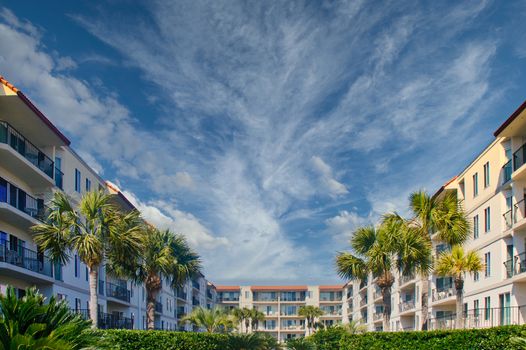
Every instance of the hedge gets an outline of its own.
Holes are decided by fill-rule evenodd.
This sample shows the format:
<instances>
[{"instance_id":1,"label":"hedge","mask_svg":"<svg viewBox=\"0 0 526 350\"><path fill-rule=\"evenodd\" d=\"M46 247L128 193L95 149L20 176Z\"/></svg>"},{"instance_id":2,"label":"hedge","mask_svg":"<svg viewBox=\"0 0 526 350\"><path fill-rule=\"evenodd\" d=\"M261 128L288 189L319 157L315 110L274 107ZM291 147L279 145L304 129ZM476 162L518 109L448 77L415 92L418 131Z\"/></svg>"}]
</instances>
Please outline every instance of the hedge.
<instances>
[{"instance_id":1,"label":"hedge","mask_svg":"<svg viewBox=\"0 0 526 350\"><path fill-rule=\"evenodd\" d=\"M457 330L445 331L430 331L424 332L420 331L410 332L374 332L356 335L345 334L341 339L339 349L342 350L355 350L359 349L378 350L457 350L465 349L484 350L510 350L519 348L510 344L510 338L514 336L518 336L526 330L525 326L506 326L484 329ZM337 346L332 349L338 349Z\"/></svg>"},{"instance_id":2,"label":"hedge","mask_svg":"<svg viewBox=\"0 0 526 350\"><path fill-rule=\"evenodd\" d=\"M313 335L309 336L309 339L314 342L317 346L317 350L332 350L339 349L340 345L340 341L346 333L345 329L342 327L331 327L317 331Z\"/></svg>"},{"instance_id":3,"label":"hedge","mask_svg":"<svg viewBox=\"0 0 526 350\"><path fill-rule=\"evenodd\" d=\"M227 336L222 334L214 334L190 332L156 331L128 330L107 330L100 331L102 340L103 348L119 350L223 350L227 348Z\"/></svg>"}]
</instances>

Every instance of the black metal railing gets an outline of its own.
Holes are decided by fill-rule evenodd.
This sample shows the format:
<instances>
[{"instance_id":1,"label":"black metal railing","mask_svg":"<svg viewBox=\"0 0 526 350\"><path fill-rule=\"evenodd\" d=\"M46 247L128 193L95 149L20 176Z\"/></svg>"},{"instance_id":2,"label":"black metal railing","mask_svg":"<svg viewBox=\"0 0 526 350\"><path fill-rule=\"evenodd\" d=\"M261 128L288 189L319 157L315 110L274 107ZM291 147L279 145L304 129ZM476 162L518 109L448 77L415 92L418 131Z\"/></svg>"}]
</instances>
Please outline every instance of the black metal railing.
<instances>
[{"instance_id":1,"label":"black metal railing","mask_svg":"<svg viewBox=\"0 0 526 350\"><path fill-rule=\"evenodd\" d=\"M63 189L63 178L64 176L63 172L56 167L55 168L55 184L58 188Z\"/></svg>"},{"instance_id":2,"label":"black metal railing","mask_svg":"<svg viewBox=\"0 0 526 350\"><path fill-rule=\"evenodd\" d=\"M506 272L507 278L510 278L516 275L526 272L526 252L523 252L523 253L516 255L512 258L507 260L504 264L506 268Z\"/></svg>"},{"instance_id":3,"label":"black metal railing","mask_svg":"<svg viewBox=\"0 0 526 350\"><path fill-rule=\"evenodd\" d=\"M105 290L104 286L105 282L103 280L99 280L98 288L98 292L100 295L104 295L104 290Z\"/></svg>"},{"instance_id":4,"label":"black metal railing","mask_svg":"<svg viewBox=\"0 0 526 350\"><path fill-rule=\"evenodd\" d=\"M513 225L513 209L510 209L504 213L503 216L505 223L507 229L510 229Z\"/></svg>"},{"instance_id":5,"label":"black metal railing","mask_svg":"<svg viewBox=\"0 0 526 350\"><path fill-rule=\"evenodd\" d=\"M109 297L115 298L126 302L130 302L131 291L126 288L126 287L109 282L106 282L106 296Z\"/></svg>"},{"instance_id":6,"label":"black metal railing","mask_svg":"<svg viewBox=\"0 0 526 350\"><path fill-rule=\"evenodd\" d=\"M53 160L29 141L21 134L5 121L0 121L0 142L7 144L21 155L27 160L34 165L53 180L54 164Z\"/></svg>"},{"instance_id":7,"label":"black metal railing","mask_svg":"<svg viewBox=\"0 0 526 350\"><path fill-rule=\"evenodd\" d=\"M451 286L446 286L442 288L433 289L432 292L432 300L433 302L445 299L455 295L455 289Z\"/></svg>"},{"instance_id":8,"label":"black metal railing","mask_svg":"<svg viewBox=\"0 0 526 350\"><path fill-rule=\"evenodd\" d=\"M196 298L192 298L192 305L197 306L201 305L200 304L199 300Z\"/></svg>"},{"instance_id":9,"label":"black metal railing","mask_svg":"<svg viewBox=\"0 0 526 350\"><path fill-rule=\"evenodd\" d=\"M503 177L502 184L504 184L510 181L513 170L512 165L512 160L510 160L505 164L503 165L502 170Z\"/></svg>"},{"instance_id":10,"label":"black metal railing","mask_svg":"<svg viewBox=\"0 0 526 350\"><path fill-rule=\"evenodd\" d=\"M513 209L514 211L513 217L514 223L515 223L520 220L525 218L525 199L523 198L515 204L514 205Z\"/></svg>"},{"instance_id":11,"label":"black metal railing","mask_svg":"<svg viewBox=\"0 0 526 350\"><path fill-rule=\"evenodd\" d=\"M192 283L193 288L196 288L194 289L200 290L200 286L199 282L193 280Z\"/></svg>"},{"instance_id":12,"label":"black metal railing","mask_svg":"<svg viewBox=\"0 0 526 350\"><path fill-rule=\"evenodd\" d=\"M410 310L415 309L415 301L413 300L408 300L410 301L405 301L399 304L399 312L404 312Z\"/></svg>"},{"instance_id":13,"label":"black metal railing","mask_svg":"<svg viewBox=\"0 0 526 350\"><path fill-rule=\"evenodd\" d=\"M45 275L53 278L53 263L49 258L42 253L25 248L21 246L12 246L10 241L0 241L0 262L6 263L26 269L30 271Z\"/></svg>"},{"instance_id":14,"label":"black metal railing","mask_svg":"<svg viewBox=\"0 0 526 350\"><path fill-rule=\"evenodd\" d=\"M184 291L180 290L177 290L176 295L177 297L181 299L186 300L187 296L187 295Z\"/></svg>"},{"instance_id":15,"label":"black metal railing","mask_svg":"<svg viewBox=\"0 0 526 350\"><path fill-rule=\"evenodd\" d=\"M513 169L514 171L521 167L525 162L526 158L526 144L523 144L518 150L513 153Z\"/></svg>"},{"instance_id":16,"label":"black metal railing","mask_svg":"<svg viewBox=\"0 0 526 350\"><path fill-rule=\"evenodd\" d=\"M221 302L235 302L239 301L239 296L224 296L220 295L218 298L218 301ZM255 297L254 300L254 301L258 301Z\"/></svg>"},{"instance_id":17,"label":"black metal railing","mask_svg":"<svg viewBox=\"0 0 526 350\"><path fill-rule=\"evenodd\" d=\"M111 314L100 312L98 314L98 328L103 329L133 329L133 320L130 318L124 317L118 314ZM85 309L72 309L71 311L74 313L80 314L84 319L89 320L89 310Z\"/></svg>"},{"instance_id":18,"label":"black metal railing","mask_svg":"<svg viewBox=\"0 0 526 350\"><path fill-rule=\"evenodd\" d=\"M342 301L343 293L339 292L335 293L325 293L321 292L320 295L320 301L328 301L332 302L337 301ZM303 301L306 299L304 298L301 300Z\"/></svg>"},{"instance_id":19,"label":"black metal railing","mask_svg":"<svg viewBox=\"0 0 526 350\"><path fill-rule=\"evenodd\" d=\"M155 312L162 313L163 311L163 304L160 302L155 302Z\"/></svg>"},{"instance_id":20,"label":"black metal railing","mask_svg":"<svg viewBox=\"0 0 526 350\"><path fill-rule=\"evenodd\" d=\"M40 221L44 221L47 213L48 213L48 208L44 204L44 200L35 198L11 183L0 177L0 202L6 203L15 208Z\"/></svg>"},{"instance_id":21,"label":"black metal railing","mask_svg":"<svg viewBox=\"0 0 526 350\"><path fill-rule=\"evenodd\" d=\"M429 329L432 330L446 329L465 328L487 328L508 325L519 325L524 324L526 313L526 306L508 306L510 307L486 308L473 309L463 313L461 324L457 327L457 321L455 313L446 316L438 317L431 317L429 321Z\"/></svg>"}]
</instances>

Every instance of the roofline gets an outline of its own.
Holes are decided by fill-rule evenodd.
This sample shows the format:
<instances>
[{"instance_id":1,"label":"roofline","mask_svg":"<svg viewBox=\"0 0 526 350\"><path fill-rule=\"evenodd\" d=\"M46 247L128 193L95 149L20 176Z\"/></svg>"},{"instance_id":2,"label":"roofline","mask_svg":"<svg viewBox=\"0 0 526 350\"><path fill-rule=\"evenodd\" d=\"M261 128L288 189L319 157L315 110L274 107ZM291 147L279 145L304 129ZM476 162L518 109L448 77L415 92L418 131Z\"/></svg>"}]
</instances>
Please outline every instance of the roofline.
<instances>
[{"instance_id":1,"label":"roofline","mask_svg":"<svg viewBox=\"0 0 526 350\"><path fill-rule=\"evenodd\" d=\"M526 99L508 118L494 133L495 138L496 137L508 126L516 119L519 114L523 112L526 108Z\"/></svg>"},{"instance_id":2,"label":"roofline","mask_svg":"<svg viewBox=\"0 0 526 350\"><path fill-rule=\"evenodd\" d=\"M438 189L432 197L432 199L434 199L440 195L445 189L446 187L458 178L458 176L454 176L453 178L448 181Z\"/></svg>"},{"instance_id":3,"label":"roofline","mask_svg":"<svg viewBox=\"0 0 526 350\"><path fill-rule=\"evenodd\" d=\"M340 290L345 288L345 285L320 285L319 288L319 290Z\"/></svg>"}]
</instances>

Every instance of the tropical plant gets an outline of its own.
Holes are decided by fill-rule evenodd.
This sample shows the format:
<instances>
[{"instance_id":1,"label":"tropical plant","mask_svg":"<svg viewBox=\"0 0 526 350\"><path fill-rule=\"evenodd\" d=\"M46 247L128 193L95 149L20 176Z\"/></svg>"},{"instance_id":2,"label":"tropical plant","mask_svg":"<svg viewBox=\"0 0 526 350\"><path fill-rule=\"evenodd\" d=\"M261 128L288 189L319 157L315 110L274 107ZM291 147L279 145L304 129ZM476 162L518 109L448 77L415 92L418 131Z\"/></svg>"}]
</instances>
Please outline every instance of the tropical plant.
<instances>
[{"instance_id":1,"label":"tropical plant","mask_svg":"<svg viewBox=\"0 0 526 350\"><path fill-rule=\"evenodd\" d=\"M409 200L411 209L413 216L410 221L410 225L418 230L422 236L430 241L431 234L436 233L438 239L450 245L463 244L468 237L470 228L464 211L455 194L451 192L447 192L442 196L431 196L424 191L420 190L411 194ZM422 330L426 330L428 321L428 298L429 282L427 274L423 274L422 277Z\"/></svg>"},{"instance_id":2,"label":"tropical plant","mask_svg":"<svg viewBox=\"0 0 526 350\"><path fill-rule=\"evenodd\" d=\"M307 306L300 306L299 310L298 311L298 315L302 316L306 319L307 323L307 328L310 334L311 333L312 333L315 325L315 321L316 319L324 314L323 310L322 310L318 307L310 305L305 305Z\"/></svg>"},{"instance_id":3,"label":"tropical plant","mask_svg":"<svg viewBox=\"0 0 526 350\"><path fill-rule=\"evenodd\" d=\"M81 198L79 206L75 208L66 195L61 192L56 192L50 204L50 210L45 223L37 225L32 228L35 233L34 239L36 244L43 250L48 252L53 261L65 264L71 259L70 252L75 252L82 262L86 264L89 272L90 308L90 317L92 321L92 327L96 328L98 319L98 295L97 290L99 269L103 263L116 267L122 263L131 256L138 256L141 245L140 233L141 221L138 211L132 211L126 214L121 213L110 202L110 196L101 191L86 192Z\"/></svg>"},{"instance_id":4,"label":"tropical plant","mask_svg":"<svg viewBox=\"0 0 526 350\"><path fill-rule=\"evenodd\" d=\"M286 348L289 350L315 350L317 349L316 344L306 338L302 337L299 338L291 339L286 342Z\"/></svg>"},{"instance_id":5,"label":"tropical plant","mask_svg":"<svg viewBox=\"0 0 526 350\"><path fill-rule=\"evenodd\" d=\"M347 334L358 334L365 333L367 330L367 326L359 322L354 320L350 320L349 323L341 325L341 327L345 330Z\"/></svg>"},{"instance_id":6,"label":"tropical plant","mask_svg":"<svg viewBox=\"0 0 526 350\"><path fill-rule=\"evenodd\" d=\"M257 309L255 308L254 308L250 310L250 316L251 326L253 331L257 331L258 327L259 327L259 323L264 321L265 319L265 314Z\"/></svg>"},{"instance_id":7,"label":"tropical plant","mask_svg":"<svg viewBox=\"0 0 526 350\"><path fill-rule=\"evenodd\" d=\"M271 336L262 334L257 332L247 334L230 334L228 341L228 350L276 350L280 349L280 347L276 340Z\"/></svg>"},{"instance_id":8,"label":"tropical plant","mask_svg":"<svg viewBox=\"0 0 526 350\"><path fill-rule=\"evenodd\" d=\"M523 332L521 336L515 336L510 338L510 343L515 346L519 349L523 349L526 350L526 332Z\"/></svg>"},{"instance_id":9,"label":"tropical plant","mask_svg":"<svg viewBox=\"0 0 526 350\"><path fill-rule=\"evenodd\" d=\"M421 236L417 230L410 228L398 214L390 214L385 216L380 226L376 227L372 226L359 228L355 231L351 240L351 247L354 253L342 252L337 255L336 266L338 274L342 277L351 280L365 281L371 273L381 291L383 308L383 330L388 331L390 327L391 303L391 289L395 279L393 273L395 268L403 274L408 274L414 271L428 271L431 267L431 246L429 241Z\"/></svg>"},{"instance_id":10,"label":"tropical plant","mask_svg":"<svg viewBox=\"0 0 526 350\"><path fill-rule=\"evenodd\" d=\"M72 314L66 301L59 302L52 296L47 304L45 298L33 288L27 290L24 297L18 298L13 287L8 287L4 296L0 294L0 350L16 349L25 350L48 349L71 350L84 349L95 344L96 338L90 329L90 322L82 319L80 315Z\"/></svg>"},{"instance_id":11,"label":"tropical plant","mask_svg":"<svg viewBox=\"0 0 526 350\"><path fill-rule=\"evenodd\" d=\"M474 273L483 270L484 266L480 257L477 252L473 251L464 252L463 246L455 245L450 252L444 252L440 255L435 268L436 273L440 276L453 276L456 290L456 320L457 328L462 328L463 314L463 298L464 276L467 273L473 274Z\"/></svg>"},{"instance_id":12,"label":"tropical plant","mask_svg":"<svg viewBox=\"0 0 526 350\"><path fill-rule=\"evenodd\" d=\"M181 319L181 322L188 322L197 327L205 329L209 333L222 333L227 329L231 328L232 323L232 319L230 315L221 309L217 308L209 309L201 307L198 307L194 309L193 308L192 312Z\"/></svg>"},{"instance_id":13,"label":"tropical plant","mask_svg":"<svg viewBox=\"0 0 526 350\"><path fill-rule=\"evenodd\" d=\"M245 328L245 333L249 332L252 313L251 309L244 307L246 308L236 308L232 310L232 314L236 320L240 325L240 332L244 324Z\"/></svg>"}]
</instances>

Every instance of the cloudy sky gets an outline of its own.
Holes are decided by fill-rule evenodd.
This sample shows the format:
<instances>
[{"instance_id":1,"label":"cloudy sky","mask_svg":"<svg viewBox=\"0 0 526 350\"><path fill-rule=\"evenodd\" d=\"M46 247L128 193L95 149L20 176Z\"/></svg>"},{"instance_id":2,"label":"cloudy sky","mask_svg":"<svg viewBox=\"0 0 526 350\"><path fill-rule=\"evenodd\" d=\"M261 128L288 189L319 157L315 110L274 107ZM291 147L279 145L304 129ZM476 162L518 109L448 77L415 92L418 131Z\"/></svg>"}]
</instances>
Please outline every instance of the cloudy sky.
<instances>
[{"instance_id":1,"label":"cloudy sky","mask_svg":"<svg viewBox=\"0 0 526 350\"><path fill-rule=\"evenodd\" d=\"M149 221L184 234L203 257L206 277L219 284L328 283L339 281L332 268L335 251L347 249L347 240L355 227L375 222L384 211L407 213L407 194L422 187L431 192L457 173L492 139L492 133L526 97L525 1L321 1L116 1L35 1L0 2L0 74L24 91L73 142L74 148L105 178L119 185Z\"/></svg>"}]
</instances>

